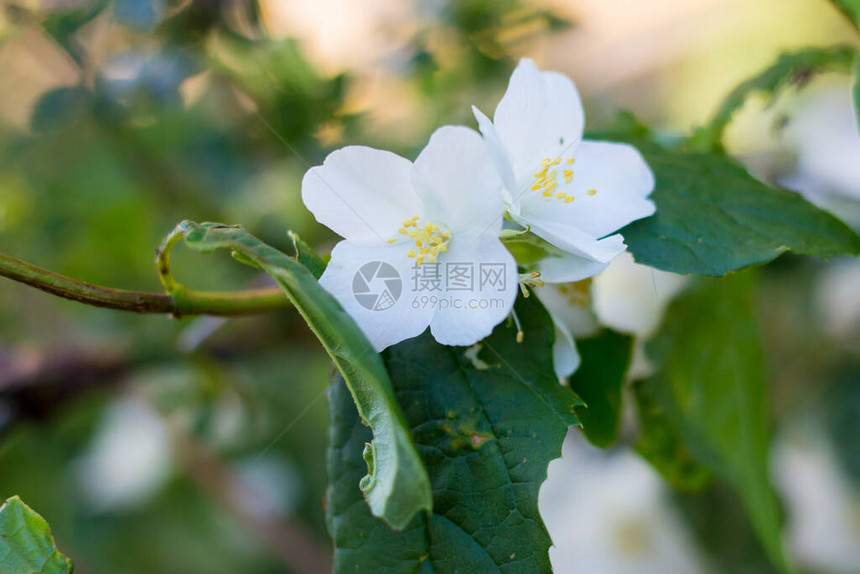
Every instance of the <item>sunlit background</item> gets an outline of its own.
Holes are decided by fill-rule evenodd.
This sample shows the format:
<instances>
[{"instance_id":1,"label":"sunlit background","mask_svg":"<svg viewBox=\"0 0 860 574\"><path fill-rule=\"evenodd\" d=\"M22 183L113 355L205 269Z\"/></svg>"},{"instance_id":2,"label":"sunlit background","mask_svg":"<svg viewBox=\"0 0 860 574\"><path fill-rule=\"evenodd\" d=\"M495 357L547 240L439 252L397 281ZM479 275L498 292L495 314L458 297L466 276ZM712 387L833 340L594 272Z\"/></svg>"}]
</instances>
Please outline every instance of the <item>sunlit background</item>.
<instances>
[{"instance_id":1,"label":"sunlit background","mask_svg":"<svg viewBox=\"0 0 860 574\"><path fill-rule=\"evenodd\" d=\"M474 126L469 105L492 111L519 56L572 76L584 96L588 130L608 126L621 107L665 133L680 133L705 122L726 92L787 49L857 41L847 22L826 0L448 0L6 0L0 3L0 251L88 282L135 290L159 290L151 250L180 219L241 223L270 244L286 249L288 228L324 251L335 237L312 219L300 201L300 177L331 150L353 142L385 148L413 158L436 126L449 122ZM239 319L170 319L86 308L0 279L0 500L17 493L48 519L61 550L75 560L77 573L289 573L295 543L311 552L330 552L324 521L328 360L298 315L289 311ZM763 271L758 309L769 360L774 445L770 469L785 509L785 544L804 573L857 574L860 563L860 262L783 258ZM550 554L558 573L617 574L765 573L772 572L734 493L717 481L701 495L673 492L630 447L637 430L627 423L619 447L598 452L573 429L541 492L540 505L555 545ZM800 192L860 229L860 142L846 78L833 74L766 106L750 103L728 133L728 149L761 177ZM644 269L623 257L594 283L597 314L604 323L647 339L683 278ZM178 249L173 264L179 280L199 290L258 286L266 281L227 257L205 257ZM648 373L648 361L640 347L634 373Z\"/></svg>"}]
</instances>

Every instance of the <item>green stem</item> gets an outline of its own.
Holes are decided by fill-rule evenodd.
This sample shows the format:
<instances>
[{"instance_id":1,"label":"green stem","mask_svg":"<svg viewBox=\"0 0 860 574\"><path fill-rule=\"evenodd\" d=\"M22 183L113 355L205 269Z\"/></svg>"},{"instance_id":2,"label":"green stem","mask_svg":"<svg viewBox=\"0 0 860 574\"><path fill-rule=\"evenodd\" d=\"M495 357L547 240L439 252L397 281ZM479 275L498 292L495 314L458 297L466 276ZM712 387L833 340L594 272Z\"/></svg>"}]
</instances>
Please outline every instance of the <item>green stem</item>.
<instances>
[{"instance_id":1,"label":"green stem","mask_svg":"<svg viewBox=\"0 0 860 574\"><path fill-rule=\"evenodd\" d=\"M695 131L688 144L693 150L707 152L722 151L722 141L724 133L737 111L741 109L753 94L760 93L772 97L782 88L791 85L804 86L814 75L826 72L849 72L857 50L852 46L836 46L828 48L812 48L781 55L774 64L739 85L726 97L709 123Z\"/></svg>"},{"instance_id":2,"label":"green stem","mask_svg":"<svg viewBox=\"0 0 860 574\"><path fill-rule=\"evenodd\" d=\"M289 302L280 287L233 292L197 292L182 290L181 297L167 294L121 290L93 285L67 277L0 253L0 275L63 298L94 306L139 313L152 313L169 314L175 317L197 315L232 316L267 312L290 306ZM165 282L165 277L159 266L159 274Z\"/></svg>"}]
</instances>

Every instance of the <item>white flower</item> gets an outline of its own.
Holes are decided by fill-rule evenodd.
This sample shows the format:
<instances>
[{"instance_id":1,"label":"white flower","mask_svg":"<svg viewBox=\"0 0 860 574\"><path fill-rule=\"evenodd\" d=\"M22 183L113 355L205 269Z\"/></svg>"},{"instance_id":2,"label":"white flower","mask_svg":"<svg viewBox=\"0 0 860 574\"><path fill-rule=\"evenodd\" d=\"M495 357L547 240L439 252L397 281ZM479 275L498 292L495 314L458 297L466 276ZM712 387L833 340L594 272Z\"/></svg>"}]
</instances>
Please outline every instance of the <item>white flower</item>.
<instances>
[{"instance_id":1,"label":"white flower","mask_svg":"<svg viewBox=\"0 0 860 574\"><path fill-rule=\"evenodd\" d=\"M576 429L571 428L562 450L562 458L552 461L538 497L539 510L553 542L549 552L553 570L557 574L579 573L616 574L689 574L706 572L704 560L697 550L681 517L670 503L668 488L659 475L645 462L628 449L599 450L585 443Z\"/></svg>"},{"instance_id":2,"label":"white flower","mask_svg":"<svg viewBox=\"0 0 860 574\"><path fill-rule=\"evenodd\" d=\"M594 310L600 323L617 331L643 338L651 337L659 326L668 305L687 283L688 278L682 275L666 272L635 263L632 255L625 253L618 257L606 270L595 277L593 283Z\"/></svg>"},{"instance_id":3,"label":"white flower","mask_svg":"<svg viewBox=\"0 0 860 574\"><path fill-rule=\"evenodd\" d=\"M436 131L414 164L395 154L358 145L330 153L323 165L309 169L302 183L302 198L317 220L345 238L333 250L331 260L320 281L354 319L377 350L421 334L428 326L436 340L447 345L471 345L488 335L510 313L517 291L517 263L498 238L502 224L503 202L499 191L501 184L479 134L465 127L445 126ZM456 282L449 280L455 269L461 269ZM430 284L436 276L441 284ZM471 284L464 273L470 271Z\"/></svg>"},{"instance_id":4,"label":"white flower","mask_svg":"<svg viewBox=\"0 0 860 574\"><path fill-rule=\"evenodd\" d=\"M576 281L595 275L626 248L621 235L615 232L629 223L654 213L655 205L648 198L655 184L653 174L637 150L629 145L583 140L584 114L578 92L570 79L556 72L540 72L531 60L523 59L512 75L507 91L498 105L492 122L475 107L473 111L495 164L503 180L507 211L514 220L566 252L566 257L546 259L537 266L545 281L562 282Z\"/></svg>"},{"instance_id":5,"label":"white flower","mask_svg":"<svg viewBox=\"0 0 860 574\"><path fill-rule=\"evenodd\" d=\"M642 341L652 335L657 328L669 303L686 284L688 278L635 263L630 253L622 253L606 269L591 280L572 283L547 283L535 290L556 325L556 340L553 351L556 373L560 378L570 376L579 365L579 357L573 338L585 338L594 334L602 326L637 336L637 346L631 371L647 373L647 365L643 363L644 353L639 352Z\"/></svg>"},{"instance_id":6,"label":"white flower","mask_svg":"<svg viewBox=\"0 0 860 574\"><path fill-rule=\"evenodd\" d=\"M786 537L788 545L798 564L805 570L838 574L860 573L860 492L841 468L832 443L823 430L825 423L814 413L794 422L782 432L774 448L774 478L787 506Z\"/></svg>"},{"instance_id":7,"label":"white flower","mask_svg":"<svg viewBox=\"0 0 860 574\"><path fill-rule=\"evenodd\" d=\"M556 376L560 379L572 375L579 367L581 359L576 347L575 339L594 335L598 329L597 321L591 306L590 280L572 283L547 283L543 286L536 288L535 292L547 310L555 326L555 342L553 348L553 359Z\"/></svg>"}]
</instances>

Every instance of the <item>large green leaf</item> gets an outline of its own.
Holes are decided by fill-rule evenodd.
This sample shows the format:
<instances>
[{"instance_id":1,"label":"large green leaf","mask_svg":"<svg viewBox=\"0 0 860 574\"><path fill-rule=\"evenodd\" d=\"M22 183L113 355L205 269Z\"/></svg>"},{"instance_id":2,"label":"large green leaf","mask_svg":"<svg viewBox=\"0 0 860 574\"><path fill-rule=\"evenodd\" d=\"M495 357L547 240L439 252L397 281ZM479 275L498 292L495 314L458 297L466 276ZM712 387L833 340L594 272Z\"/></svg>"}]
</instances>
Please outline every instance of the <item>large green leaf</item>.
<instances>
[{"instance_id":1,"label":"large green leaf","mask_svg":"<svg viewBox=\"0 0 860 574\"><path fill-rule=\"evenodd\" d=\"M784 569L788 569L781 545L780 510L768 478L769 435L768 431L764 358L752 309L753 276L748 272L721 279L703 280L685 293L670 306L661 332L648 346L648 355L659 367L656 373L643 383L680 434L696 461L712 469L736 488L772 561Z\"/></svg>"},{"instance_id":2,"label":"large green leaf","mask_svg":"<svg viewBox=\"0 0 860 574\"><path fill-rule=\"evenodd\" d=\"M634 449L658 470L663 477L675 488L682 491L698 492L709 483L713 473L710 469L700 464L689 450L676 426L663 410L653 396L651 385L640 381L632 385L636 406L637 417L639 422L639 436Z\"/></svg>"},{"instance_id":3,"label":"large green leaf","mask_svg":"<svg viewBox=\"0 0 860 574\"><path fill-rule=\"evenodd\" d=\"M482 344L469 348L439 346L428 333L390 348L384 355L395 389L432 480L434 501L433 512L417 517L404 532L396 533L371 515L358 502L361 496L355 482L362 469L361 456L367 433L360 427L339 379L334 382L331 393L331 444L328 458L330 481L327 510L330 530L336 547L335 562L337 572L364 572L379 574L416 572L521 573L550 572L548 549L551 543L537 509L538 492L549 462L560 455L561 445L570 424L577 424L574 407L582 404L570 390L558 384L552 365L553 324L535 297L517 300L516 309L524 331L523 343L516 343L516 327L503 323Z\"/></svg>"},{"instance_id":4,"label":"large green leaf","mask_svg":"<svg viewBox=\"0 0 860 574\"><path fill-rule=\"evenodd\" d=\"M601 447L608 447L616 440L620 421L622 388L631 356L633 338L610 330L604 330L595 337L577 341L577 346L583 362L569 380L571 387L588 407L578 407L576 413L582 424L584 433L591 443Z\"/></svg>"},{"instance_id":5,"label":"large green leaf","mask_svg":"<svg viewBox=\"0 0 860 574\"><path fill-rule=\"evenodd\" d=\"M840 9L858 30L860 30L860 0L832 0L835 5Z\"/></svg>"},{"instance_id":6,"label":"large green leaf","mask_svg":"<svg viewBox=\"0 0 860 574\"><path fill-rule=\"evenodd\" d=\"M642 138L627 139L640 150L655 173L657 186L652 196L658 207L655 216L634 222L620 231L638 263L677 273L719 276L746 266L768 262L786 251L826 257L841 254L860 254L860 237L838 219L810 204L797 193L772 188L756 180L742 167L723 155L668 149Z\"/></svg>"},{"instance_id":7,"label":"large green leaf","mask_svg":"<svg viewBox=\"0 0 860 574\"><path fill-rule=\"evenodd\" d=\"M276 280L322 343L344 377L363 421L373 430L373 439L368 446L368 475L361 479L364 495L374 515L381 517L395 528L402 529L417 512L431 509L430 483L393 392L391 383L380 358L349 315L340 306L333 297L320 287L310 270L296 260L257 239L240 227L215 224L198 224L186 221L179 225L174 235L184 236L186 244L196 250L205 253L220 249L228 249L264 270Z\"/></svg>"},{"instance_id":8,"label":"large green leaf","mask_svg":"<svg viewBox=\"0 0 860 574\"><path fill-rule=\"evenodd\" d=\"M0 571L4 574L70 574L73 570L72 562L60 553L57 549L48 524L42 517L20 500L16 495L7 500L0 509Z\"/></svg>"}]
</instances>

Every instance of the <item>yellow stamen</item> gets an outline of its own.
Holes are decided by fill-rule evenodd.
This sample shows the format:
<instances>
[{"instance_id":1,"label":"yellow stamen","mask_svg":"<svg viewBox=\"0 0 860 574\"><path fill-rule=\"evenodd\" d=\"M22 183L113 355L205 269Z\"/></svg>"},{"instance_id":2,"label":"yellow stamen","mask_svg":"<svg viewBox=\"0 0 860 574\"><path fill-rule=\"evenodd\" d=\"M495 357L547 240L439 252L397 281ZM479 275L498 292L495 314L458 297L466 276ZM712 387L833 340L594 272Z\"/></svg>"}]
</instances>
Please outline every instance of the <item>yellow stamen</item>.
<instances>
[{"instance_id":1,"label":"yellow stamen","mask_svg":"<svg viewBox=\"0 0 860 574\"><path fill-rule=\"evenodd\" d=\"M411 258L412 258L416 257L416 253L413 249L409 249L407 252L407 256Z\"/></svg>"},{"instance_id":2,"label":"yellow stamen","mask_svg":"<svg viewBox=\"0 0 860 574\"><path fill-rule=\"evenodd\" d=\"M387 240L388 245L389 244L391 244L397 241L397 239L395 238L391 238Z\"/></svg>"},{"instance_id":3,"label":"yellow stamen","mask_svg":"<svg viewBox=\"0 0 860 574\"><path fill-rule=\"evenodd\" d=\"M572 165L574 162L575 161L573 157L567 159L566 164L568 165Z\"/></svg>"},{"instance_id":4,"label":"yellow stamen","mask_svg":"<svg viewBox=\"0 0 860 574\"><path fill-rule=\"evenodd\" d=\"M561 199L565 198L566 197L566 193L562 192L558 192L556 195L556 198Z\"/></svg>"},{"instance_id":5,"label":"yellow stamen","mask_svg":"<svg viewBox=\"0 0 860 574\"><path fill-rule=\"evenodd\" d=\"M574 201L574 196L572 196L568 195L564 200L565 203L569 203L573 201Z\"/></svg>"},{"instance_id":6,"label":"yellow stamen","mask_svg":"<svg viewBox=\"0 0 860 574\"><path fill-rule=\"evenodd\" d=\"M597 192L597 190L595 189L590 189L587 191L588 195L592 195L592 196L596 194Z\"/></svg>"},{"instance_id":7,"label":"yellow stamen","mask_svg":"<svg viewBox=\"0 0 860 574\"><path fill-rule=\"evenodd\" d=\"M566 169L562 171L565 178L569 178L573 176L573 170L571 169Z\"/></svg>"}]
</instances>

